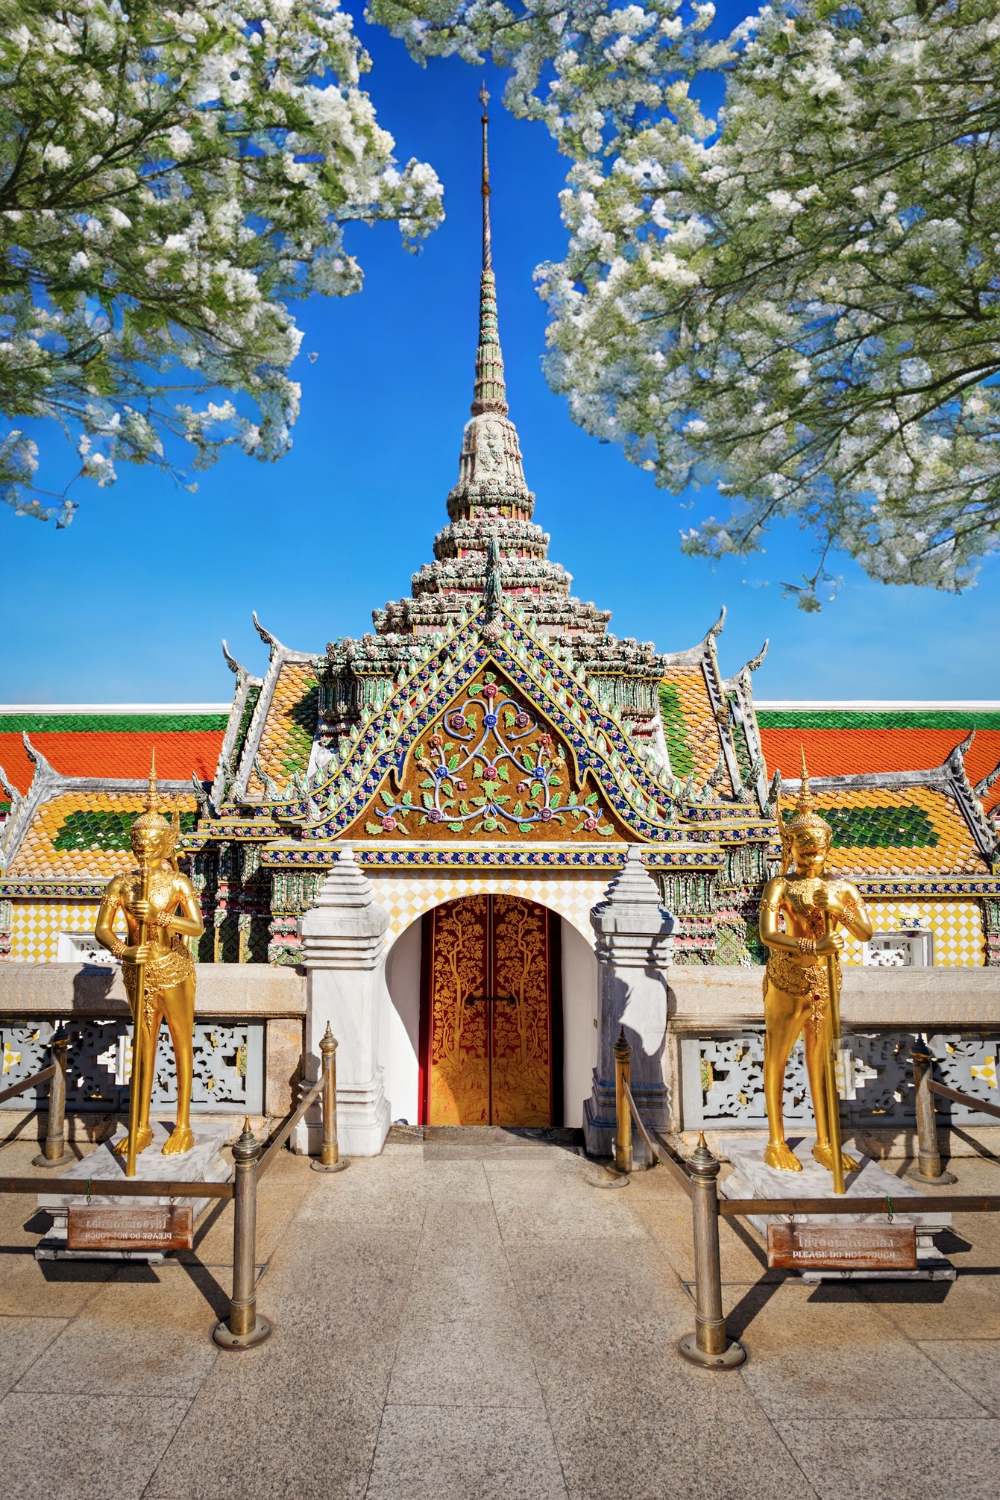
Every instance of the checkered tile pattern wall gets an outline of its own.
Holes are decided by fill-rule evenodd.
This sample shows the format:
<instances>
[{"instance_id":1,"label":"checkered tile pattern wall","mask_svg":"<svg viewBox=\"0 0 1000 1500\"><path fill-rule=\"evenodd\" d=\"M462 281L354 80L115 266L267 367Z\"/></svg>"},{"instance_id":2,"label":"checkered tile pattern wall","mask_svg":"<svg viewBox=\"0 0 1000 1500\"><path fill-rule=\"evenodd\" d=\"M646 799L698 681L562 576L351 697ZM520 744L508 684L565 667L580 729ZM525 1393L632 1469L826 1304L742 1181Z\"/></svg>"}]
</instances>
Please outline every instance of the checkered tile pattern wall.
<instances>
[{"instance_id":1,"label":"checkered tile pattern wall","mask_svg":"<svg viewBox=\"0 0 1000 1500\"><path fill-rule=\"evenodd\" d=\"M16 901L12 903L11 960L23 962L54 962L58 960L59 936L63 933L92 934L97 917L99 904L87 902L67 903L55 901L41 901L33 903Z\"/></svg>"},{"instance_id":2,"label":"checkered tile pattern wall","mask_svg":"<svg viewBox=\"0 0 1000 1500\"><path fill-rule=\"evenodd\" d=\"M912 925L933 935L932 961L934 966L953 968L980 967L985 964L985 947L981 912L976 903L961 901L902 901L867 903L876 933L897 932ZM863 945L849 938L844 947L843 962L851 966L861 966L863 962Z\"/></svg>"},{"instance_id":3,"label":"checkered tile pattern wall","mask_svg":"<svg viewBox=\"0 0 1000 1500\"><path fill-rule=\"evenodd\" d=\"M377 901L390 912L390 937L395 938L420 916L442 902L477 893L514 895L533 900L554 910L572 925L592 945L594 936L589 917L592 906L603 900L611 873L548 876L543 871L524 878L471 873L467 876L452 876L443 871L415 872L406 876L386 875L372 869L369 874Z\"/></svg>"}]
</instances>

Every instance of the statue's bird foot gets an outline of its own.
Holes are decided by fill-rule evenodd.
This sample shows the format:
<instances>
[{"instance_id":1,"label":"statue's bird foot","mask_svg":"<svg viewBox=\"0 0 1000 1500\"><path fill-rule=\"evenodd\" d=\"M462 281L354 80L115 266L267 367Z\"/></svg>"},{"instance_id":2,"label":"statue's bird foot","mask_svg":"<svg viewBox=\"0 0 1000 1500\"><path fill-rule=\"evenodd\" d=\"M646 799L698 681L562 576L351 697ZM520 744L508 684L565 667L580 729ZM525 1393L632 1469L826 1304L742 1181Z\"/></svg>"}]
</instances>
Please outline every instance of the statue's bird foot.
<instances>
[{"instance_id":1,"label":"statue's bird foot","mask_svg":"<svg viewBox=\"0 0 1000 1500\"><path fill-rule=\"evenodd\" d=\"M764 1161L767 1166L781 1170L796 1171L803 1171L802 1164L785 1141L779 1142L769 1142L764 1153Z\"/></svg>"},{"instance_id":2,"label":"statue's bird foot","mask_svg":"<svg viewBox=\"0 0 1000 1500\"><path fill-rule=\"evenodd\" d=\"M195 1140L192 1130L188 1127L176 1126L161 1150L162 1154L166 1156L185 1153L193 1148Z\"/></svg>"},{"instance_id":3,"label":"statue's bird foot","mask_svg":"<svg viewBox=\"0 0 1000 1500\"><path fill-rule=\"evenodd\" d=\"M137 1137L136 1154L140 1154L152 1143L153 1135L151 1128L147 1128L138 1130ZM129 1137L127 1133L116 1145L115 1151L122 1156L127 1156Z\"/></svg>"},{"instance_id":4,"label":"statue's bird foot","mask_svg":"<svg viewBox=\"0 0 1000 1500\"><path fill-rule=\"evenodd\" d=\"M816 1144L813 1149L812 1154L815 1161L822 1166L831 1171L833 1170L833 1151L831 1146L827 1144ZM859 1170L861 1164L860 1160L843 1151L841 1151L841 1169L844 1174Z\"/></svg>"}]
</instances>

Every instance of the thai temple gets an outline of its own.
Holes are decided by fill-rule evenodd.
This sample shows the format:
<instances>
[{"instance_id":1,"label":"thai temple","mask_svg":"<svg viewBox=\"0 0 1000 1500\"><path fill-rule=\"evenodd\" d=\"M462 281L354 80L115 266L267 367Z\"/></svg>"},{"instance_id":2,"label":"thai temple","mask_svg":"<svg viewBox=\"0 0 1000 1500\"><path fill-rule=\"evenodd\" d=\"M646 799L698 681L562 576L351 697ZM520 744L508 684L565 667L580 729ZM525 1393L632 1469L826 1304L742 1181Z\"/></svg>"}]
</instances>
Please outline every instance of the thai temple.
<instances>
[{"instance_id":1,"label":"thai temple","mask_svg":"<svg viewBox=\"0 0 1000 1500\"><path fill-rule=\"evenodd\" d=\"M159 806L180 818L180 858L201 892L206 931L197 945L196 1109L282 1113L300 1077L314 1075L317 1039L329 1019L339 1040L341 1117L348 1151L377 1152L391 1123L582 1127L593 1150L607 1145L612 1013L642 1041L635 1097L661 1125L762 1124L759 902L763 884L781 865L780 821L799 793L803 750L817 808L834 828L832 871L856 882L875 920L873 941L845 949L845 1107L867 1125L912 1119L903 1054L922 1031L957 1085L996 1099L998 1022L962 974L1000 966L1000 704L757 702L752 683L765 652L728 672L719 664L725 612L667 650L613 635L608 612L578 599L538 520L507 398L492 260L488 169L484 152L482 264L472 400L442 524L407 596L373 610L371 631L322 644L284 645L279 620L256 618L260 658L241 664L222 646L234 681L230 704L0 709L0 1023L5 1081L33 1068L54 1022L75 1030L72 1109L114 1112L127 1090L126 1015L117 965L92 939L100 892L111 876L131 867L130 822L145 807L151 754L155 751ZM170 1098L169 1053L164 1036L157 1098ZM789 1084L789 1119L808 1108L804 1086Z\"/></svg>"}]
</instances>

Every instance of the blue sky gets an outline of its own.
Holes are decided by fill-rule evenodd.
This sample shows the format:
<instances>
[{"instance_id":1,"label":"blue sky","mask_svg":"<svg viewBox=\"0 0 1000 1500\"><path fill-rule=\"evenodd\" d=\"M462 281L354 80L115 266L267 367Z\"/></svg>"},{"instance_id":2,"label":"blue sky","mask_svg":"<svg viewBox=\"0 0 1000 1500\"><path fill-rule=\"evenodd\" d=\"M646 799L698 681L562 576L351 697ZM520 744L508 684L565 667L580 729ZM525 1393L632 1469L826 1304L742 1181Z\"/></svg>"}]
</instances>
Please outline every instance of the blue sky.
<instances>
[{"instance_id":1,"label":"blue sky","mask_svg":"<svg viewBox=\"0 0 1000 1500\"><path fill-rule=\"evenodd\" d=\"M456 61L418 69L395 41L360 24L375 65L368 84L383 124L396 136L399 157L431 160L445 183L447 220L416 256L406 255L391 227L358 231L353 242L366 271L366 290L350 300L312 299L297 310L306 337L295 373L303 387L303 409L290 455L269 467L234 453L204 475L194 496L154 472L128 469L108 492L83 485L77 519L66 532L0 512L0 545L5 562L0 612L5 647L0 700L12 703L222 701L233 684L217 645L224 635L237 656L259 671L266 654L248 618L254 607L270 630L296 649L321 650L330 638L371 630L370 609L409 592L410 574L431 557L432 535L443 523L471 393L478 280L478 73ZM692 495L693 513L626 462L619 451L581 433L541 375L546 311L532 288L535 264L561 255L565 241L556 198L566 170L543 128L511 120L493 107L494 254L511 412L520 432L528 481L537 494L536 518L552 536L551 554L574 573L574 592L613 610L612 629L674 651L698 640L726 601L730 617L720 645L724 671L734 671L770 635L771 653L755 682L765 698L982 698L997 694L995 671L987 668L986 643L1000 632L1000 558L985 567L978 588L960 597L872 584L845 558L833 562L845 582L837 601L818 616L804 616L772 580L797 577L811 565L811 541L792 526L772 537L766 555L714 565L680 555L677 532L713 505L710 491Z\"/></svg>"}]
</instances>

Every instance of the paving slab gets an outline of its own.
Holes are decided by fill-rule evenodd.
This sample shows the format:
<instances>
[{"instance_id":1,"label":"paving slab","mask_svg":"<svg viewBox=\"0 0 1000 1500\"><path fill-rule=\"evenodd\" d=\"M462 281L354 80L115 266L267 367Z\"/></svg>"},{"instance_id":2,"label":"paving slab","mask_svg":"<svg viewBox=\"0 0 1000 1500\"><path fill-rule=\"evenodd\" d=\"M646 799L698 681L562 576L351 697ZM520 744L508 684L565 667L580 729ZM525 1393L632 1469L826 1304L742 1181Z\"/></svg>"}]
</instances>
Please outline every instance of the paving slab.
<instances>
[{"instance_id":1,"label":"paving slab","mask_svg":"<svg viewBox=\"0 0 1000 1500\"><path fill-rule=\"evenodd\" d=\"M105 1395L136 1393L154 1396L193 1397L219 1354L208 1335L224 1308L213 1309L203 1290L180 1266L157 1267L155 1281L126 1280L124 1275L102 1289L89 1306L87 1318L77 1318L64 1327L20 1380L18 1390L52 1394L85 1395L93 1393L97 1382Z\"/></svg>"},{"instance_id":2,"label":"paving slab","mask_svg":"<svg viewBox=\"0 0 1000 1500\"><path fill-rule=\"evenodd\" d=\"M865 1495L888 1500L995 1500L997 1489L997 1455L1000 1450L1000 1423L996 1420L840 1420L776 1421L776 1432L799 1465L821 1500L855 1500Z\"/></svg>"},{"instance_id":3,"label":"paving slab","mask_svg":"<svg viewBox=\"0 0 1000 1500\"><path fill-rule=\"evenodd\" d=\"M561 1500L567 1493L551 1429L543 1413L495 1408L479 1409L420 1406L389 1406L385 1409L366 1496L368 1500L483 1500Z\"/></svg>"},{"instance_id":4,"label":"paving slab","mask_svg":"<svg viewBox=\"0 0 1000 1500\"><path fill-rule=\"evenodd\" d=\"M665 1388L658 1402L644 1402L639 1410L625 1389L613 1408L561 1407L552 1412L553 1431L570 1493L577 1500L709 1500L814 1500L815 1492L804 1482L801 1468L775 1438L773 1426L760 1414L730 1416L721 1424L674 1411L671 1391ZM720 1378L697 1370L695 1374L709 1381Z\"/></svg>"},{"instance_id":5,"label":"paving slab","mask_svg":"<svg viewBox=\"0 0 1000 1500\"><path fill-rule=\"evenodd\" d=\"M970 1338L1000 1338L1000 1274L978 1274L973 1271L959 1275L954 1282L926 1283L895 1283L871 1282L864 1285L863 1295L909 1338L916 1340Z\"/></svg>"},{"instance_id":6,"label":"paving slab","mask_svg":"<svg viewBox=\"0 0 1000 1500\"><path fill-rule=\"evenodd\" d=\"M16 1448L12 1448L5 1466L3 1492L6 1500L59 1500L85 1496L87 1500L138 1500L144 1493L153 1471L188 1410L189 1401L148 1397L91 1395L87 1396L44 1395L13 1391L0 1400L0 1429L10 1438L16 1433Z\"/></svg>"},{"instance_id":7,"label":"paving slab","mask_svg":"<svg viewBox=\"0 0 1000 1500\"><path fill-rule=\"evenodd\" d=\"M331 1389L323 1378L310 1380L301 1371L299 1381L284 1388L271 1384L272 1400L257 1388L249 1396L238 1377L224 1375L220 1389L197 1398L143 1493L143 1500L218 1500L219 1495L243 1500L360 1500L364 1495L382 1412L382 1400L363 1399ZM245 1363L245 1356L234 1356L230 1363ZM252 1399L250 1407L237 1404Z\"/></svg>"},{"instance_id":8,"label":"paving slab","mask_svg":"<svg viewBox=\"0 0 1000 1500\"><path fill-rule=\"evenodd\" d=\"M0 1316L0 1397L15 1386L18 1381L66 1326L65 1320L53 1318Z\"/></svg>"},{"instance_id":9,"label":"paving slab","mask_svg":"<svg viewBox=\"0 0 1000 1500\"><path fill-rule=\"evenodd\" d=\"M928 1358L949 1378L964 1389L994 1416L1000 1417L1000 1340L978 1339L954 1340L937 1340L918 1345Z\"/></svg>"},{"instance_id":10,"label":"paving slab","mask_svg":"<svg viewBox=\"0 0 1000 1500\"><path fill-rule=\"evenodd\" d=\"M498 1321L456 1320L445 1323L422 1321L408 1323L401 1334L389 1387L388 1404L464 1407L504 1407L543 1410L542 1393L522 1325L505 1318Z\"/></svg>"},{"instance_id":11,"label":"paving slab","mask_svg":"<svg viewBox=\"0 0 1000 1500\"><path fill-rule=\"evenodd\" d=\"M751 1296L740 1317L747 1322L745 1336L752 1353L741 1377L771 1418L818 1418L839 1413L847 1417L983 1417L989 1412L943 1372L870 1303L859 1297L854 1287L811 1288L794 1279L780 1285L756 1289L756 1310Z\"/></svg>"}]
</instances>

